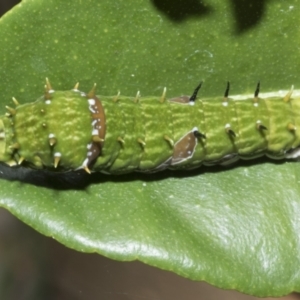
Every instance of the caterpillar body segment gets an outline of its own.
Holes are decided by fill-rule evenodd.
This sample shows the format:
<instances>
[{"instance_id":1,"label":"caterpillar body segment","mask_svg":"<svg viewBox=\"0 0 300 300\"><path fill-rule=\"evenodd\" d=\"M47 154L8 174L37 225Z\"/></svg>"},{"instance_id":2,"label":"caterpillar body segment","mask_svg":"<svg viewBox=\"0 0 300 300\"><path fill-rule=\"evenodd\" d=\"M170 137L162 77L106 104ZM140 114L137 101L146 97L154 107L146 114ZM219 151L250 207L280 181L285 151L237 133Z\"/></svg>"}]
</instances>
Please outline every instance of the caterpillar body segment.
<instances>
[{"instance_id":1,"label":"caterpillar body segment","mask_svg":"<svg viewBox=\"0 0 300 300\"><path fill-rule=\"evenodd\" d=\"M0 160L12 166L25 163L32 168L46 168L55 172L83 169L87 172L98 171L111 174L120 174L135 171L150 173L166 169L193 169L203 165L231 164L239 159L251 159L265 155L274 159L297 158L300 154L300 99L297 95L292 99L292 89L286 95L259 97L259 83L254 94L243 99L229 95L230 84L228 83L223 97L207 98L203 99L197 95L202 83L199 84L191 96L183 96L167 99L165 88L161 97L141 97L139 93L134 97L116 96L97 96L95 90L96 86L87 94L79 90L79 85L68 91L55 91L47 80L44 95L34 102L21 105L14 97L15 108L7 106L7 113L0 118Z\"/></svg>"}]
</instances>

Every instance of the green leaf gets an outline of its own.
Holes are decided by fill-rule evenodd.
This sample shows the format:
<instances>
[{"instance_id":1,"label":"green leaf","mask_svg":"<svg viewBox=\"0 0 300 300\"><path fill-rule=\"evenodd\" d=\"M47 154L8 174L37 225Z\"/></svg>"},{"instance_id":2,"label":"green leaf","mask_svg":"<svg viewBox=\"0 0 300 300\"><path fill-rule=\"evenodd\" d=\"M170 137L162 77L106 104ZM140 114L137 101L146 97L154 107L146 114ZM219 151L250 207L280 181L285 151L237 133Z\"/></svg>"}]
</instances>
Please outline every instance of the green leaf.
<instances>
[{"instance_id":1,"label":"green leaf","mask_svg":"<svg viewBox=\"0 0 300 300\"><path fill-rule=\"evenodd\" d=\"M293 84L297 85L299 65L297 21L299 17L296 0L285 2L262 1L252 7L234 6L226 1L214 0L203 2L194 1L173 3L156 1L38 0L25 0L0 20L0 68L1 114L13 95L22 103L34 101L43 93L44 77L49 77L55 89L70 89L79 80L81 90L88 91L97 81L99 94L110 95L120 91L126 95L135 95L138 89L142 95L161 95L164 86L168 86L168 97L191 93L200 80L204 81L201 96L223 95L227 80L231 82L231 94L254 92L257 81L261 81L263 91L287 89ZM94 252L119 260L138 260L176 273L194 280L204 280L221 288L234 289L257 296L277 296L300 290L299 260L300 246L300 201L299 197L300 167L295 163L256 163L252 165L243 164L235 168L209 171L208 167L193 173L170 172L146 176L138 174L124 177L97 175L91 177L93 182L84 190L59 191L17 182L0 180L0 205L43 234L53 237L70 248L86 252Z\"/></svg>"}]
</instances>

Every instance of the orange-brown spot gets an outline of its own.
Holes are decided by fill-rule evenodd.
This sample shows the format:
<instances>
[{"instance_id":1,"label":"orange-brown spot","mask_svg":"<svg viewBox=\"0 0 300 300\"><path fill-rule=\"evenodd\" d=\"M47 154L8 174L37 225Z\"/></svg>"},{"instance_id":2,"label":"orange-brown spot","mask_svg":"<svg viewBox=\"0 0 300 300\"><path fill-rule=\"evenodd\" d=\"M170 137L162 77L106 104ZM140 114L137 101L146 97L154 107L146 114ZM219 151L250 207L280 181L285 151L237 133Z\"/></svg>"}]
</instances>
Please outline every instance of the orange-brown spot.
<instances>
[{"instance_id":1,"label":"orange-brown spot","mask_svg":"<svg viewBox=\"0 0 300 300\"><path fill-rule=\"evenodd\" d=\"M174 150L171 165L172 165L178 164L192 157L194 153L197 143L197 139L195 136L193 131L190 131L181 138L174 146Z\"/></svg>"},{"instance_id":2,"label":"orange-brown spot","mask_svg":"<svg viewBox=\"0 0 300 300\"><path fill-rule=\"evenodd\" d=\"M106 129L106 120L105 116L104 109L100 100L95 96L94 95L96 110L95 108L96 113L92 113L92 119L97 121L95 125L99 132L98 136L103 140L105 139Z\"/></svg>"}]
</instances>

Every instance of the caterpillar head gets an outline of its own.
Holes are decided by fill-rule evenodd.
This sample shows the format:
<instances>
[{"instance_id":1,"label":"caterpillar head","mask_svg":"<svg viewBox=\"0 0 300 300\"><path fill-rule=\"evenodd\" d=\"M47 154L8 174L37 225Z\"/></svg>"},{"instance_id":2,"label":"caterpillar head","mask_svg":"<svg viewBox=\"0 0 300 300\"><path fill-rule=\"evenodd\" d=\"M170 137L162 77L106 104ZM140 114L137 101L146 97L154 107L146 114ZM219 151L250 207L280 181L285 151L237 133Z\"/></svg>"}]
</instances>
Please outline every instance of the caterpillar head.
<instances>
[{"instance_id":1,"label":"caterpillar head","mask_svg":"<svg viewBox=\"0 0 300 300\"><path fill-rule=\"evenodd\" d=\"M98 127L105 124L101 114L102 110L101 104L95 95L94 89L87 95L77 89L77 84L74 89L66 91L57 91L53 90L48 80L46 79L45 94L34 102L21 105L13 98L16 108L6 107L8 111L6 115L0 118L0 161L4 162L11 166L22 163L24 161L36 168L43 168L45 167L60 171L72 170L82 168L89 172L88 165L100 154L105 127L103 125L101 131Z\"/></svg>"}]
</instances>

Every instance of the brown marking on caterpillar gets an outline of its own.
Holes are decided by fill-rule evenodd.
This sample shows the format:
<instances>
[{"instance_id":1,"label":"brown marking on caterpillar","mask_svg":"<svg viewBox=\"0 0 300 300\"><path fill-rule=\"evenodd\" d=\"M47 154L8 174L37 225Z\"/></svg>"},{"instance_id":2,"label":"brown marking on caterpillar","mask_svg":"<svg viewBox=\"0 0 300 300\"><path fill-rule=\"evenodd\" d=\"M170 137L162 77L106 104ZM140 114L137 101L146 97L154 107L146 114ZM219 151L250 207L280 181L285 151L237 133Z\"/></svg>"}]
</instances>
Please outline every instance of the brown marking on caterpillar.
<instances>
[{"instance_id":1,"label":"brown marking on caterpillar","mask_svg":"<svg viewBox=\"0 0 300 300\"><path fill-rule=\"evenodd\" d=\"M91 113L92 123L91 122L92 128L92 142L87 145L87 155L81 167L89 173L88 166L93 162L101 155L101 151L103 147L105 138L106 130L106 120L104 110L101 101L97 98L95 94L90 93L87 97L89 105L89 109Z\"/></svg>"},{"instance_id":2,"label":"brown marking on caterpillar","mask_svg":"<svg viewBox=\"0 0 300 300\"><path fill-rule=\"evenodd\" d=\"M180 139L175 143L174 148L173 154L171 162L171 165L175 165L180 163L190 158L192 158L196 148L198 140L194 133L194 131L199 131L197 130L199 129L195 128L194 129L187 133Z\"/></svg>"},{"instance_id":3,"label":"brown marking on caterpillar","mask_svg":"<svg viewBox=\"0 0 300 300\"><path fill-rule=\"evenodd\" d=\"M104 109L100 100L95 95L93 98L88 100L90 105L89 108L92 113L91 116L92 116L92 120L93 132L97 130L98 132L97 136L102 140L104 141L106 132L106 119L104 111ZM90 101L90 100L94 100L95 101Z\"/></svg>"},{"instance_id":4,"label":"brown marking on caterpillar","mask_svg":"<svg viewBox=\"0 0 300 300\"><path fill-rule=\"evenodd\" d=\"M181 103L184 104L188 104L190 101L190 97L188 96L180 96L178 97L169 99L168 101L173 102Z\"/></svg>"},{"instance_id":5,"label":"brown marking on caterpillar","mask_svg":"<svg viewBox=\"0 0 300 300\"><path fill-rule=\"evenodd\" d=\"M193 130L187 133L180 139L174 144L173 140L170 140L169 137L165 136L164 137L165 140L168 141L173 148L173 152L172 156L165 161L163 163L152 169L146 170L139 170L140 172L147 173L153 173L167 169L170 166L178 164L188 159L193 157L198 140L198 138L205 138L205 135L199 132L196 126Z\"/></svg>"},{"instance_id":6,"label":"brown marking on caterpillar","mask_svg":"<svg viewBox=\"0 0 300 300\"><path fill-rule=\"evenodd\" d=\"M194 105L197 97L197 95L202 85L202 82L200 82L198 86L195 89L192 95L193 96L181 96L170 99L169 101L174 102L185 104Z\"/></svg>"}]
</instances>

